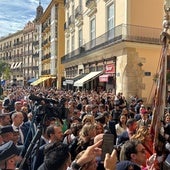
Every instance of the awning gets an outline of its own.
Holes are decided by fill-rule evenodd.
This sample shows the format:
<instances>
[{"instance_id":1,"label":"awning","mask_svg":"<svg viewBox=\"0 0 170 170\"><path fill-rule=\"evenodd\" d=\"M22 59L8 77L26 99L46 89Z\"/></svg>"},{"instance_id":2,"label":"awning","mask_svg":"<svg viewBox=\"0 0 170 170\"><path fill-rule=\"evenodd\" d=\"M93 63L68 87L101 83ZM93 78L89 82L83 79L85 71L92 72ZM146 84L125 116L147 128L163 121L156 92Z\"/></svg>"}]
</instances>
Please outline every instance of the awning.
<instances>
[{"instance_id":1,"label":"awning","mask_svg":"<svg viewBox=\"0 0 170 170\"><path fill-rule=\"evenodd\" d=\"M16 68L18 64L18 62L16 62L15 64L14 62L13 68Z\"/></svg>"},{"instance_id":2,"label":"awning","mask_svg":"<svg viewBox=\"0 0 170 170\"><path fill-rule=\"evenodd\" d=\"M30 85L35 86L45 81L51 77L42 77L37 80L31 83Z\"/></svg>"},{"instance_id":3,"label":"awning","mask_svg":"<svg viewBox=\"0 0 170 170\"><path fill-rule=\"evenodd\" d=\"M12 63L11 65L11 69L14 67L15 63Z\"/></svg>"},{"instance_id":4,"label":"awning","mask_svg":"<svg viewBox=\"0 0 170 170\"><path fill-rule=\"evenodd\" d=\"M73 85L75 81L76 82L78 80L79 80L86 75L88 75L84 73L82 74L77 76L72 79L66 79L65 82L66 84L70 84Z\"/></svg>"},{"instance_id":5,"label":"awning","mask_svg":"<svg viewBox=\"0 0 170 170\"><path fill-rule=\"evenodd\" d=\"M94 79L100 75L101 73L102 75L102 71L95 71L97 72L92 72L88 74L82 78L78 80L74 83L74 86L80 87L84 86L82 85L89 81Z\"/></svg>"},{"instance_id":6,"label":"awning","mask_svg":"<svg viewBox=\"0 0 170 170\"><path fill-rule=\"evenodd\" d=\"M16 68L19 68L21 66L22 62L19 62Z\"/></svg>"},{"instance_id":7,"label":"awning","mask_svg":"<svg viewBox=\"0 0 170 170\"><path fill-rule=\"evenodd\" d=\"M38 79L36 78L32 78L28 80L27 83L32 83Z\"/></svg>"},{"instance_id":8,"label":"awning","mask_svg":"<svg viewBox=\"0 0 170 170\"><path fill-rule=\"evenodd\" d=\"M108 74L104 74L100 76L99 77L99 82L108 82L108 79L109 75Z\"/></svg>"}]
</instances>

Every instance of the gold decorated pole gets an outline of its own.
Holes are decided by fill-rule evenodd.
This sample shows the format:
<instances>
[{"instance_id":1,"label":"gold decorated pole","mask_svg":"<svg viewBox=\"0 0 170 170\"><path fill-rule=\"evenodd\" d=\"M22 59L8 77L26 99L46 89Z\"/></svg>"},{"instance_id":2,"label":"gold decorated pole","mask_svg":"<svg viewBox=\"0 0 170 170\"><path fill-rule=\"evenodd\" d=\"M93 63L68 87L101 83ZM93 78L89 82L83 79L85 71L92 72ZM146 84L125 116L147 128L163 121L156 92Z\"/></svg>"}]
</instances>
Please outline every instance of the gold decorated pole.
<instances>
[{"instance_id":1,"label":"gold decorated pole","mask_svg":"<svg viewBox=\"0 0 170 170\"><path fill-rule=\"evenodd\" d=\"M170 31L170 0L166 0L164 6L164 11L165 13L163 23L163 30L161 34L162 48L160 56L161 58L159 76L158 80L157 85L155 96L154 106L153 115L151 126L151 130L154 136L154 141L153 146L156 153L162 152L161 148L159 144L159 136L161 125L161 121L164 114L166 94L166 83L167 65L167 54L170 38L169 29Z\"/></svg>"}]
</instances>

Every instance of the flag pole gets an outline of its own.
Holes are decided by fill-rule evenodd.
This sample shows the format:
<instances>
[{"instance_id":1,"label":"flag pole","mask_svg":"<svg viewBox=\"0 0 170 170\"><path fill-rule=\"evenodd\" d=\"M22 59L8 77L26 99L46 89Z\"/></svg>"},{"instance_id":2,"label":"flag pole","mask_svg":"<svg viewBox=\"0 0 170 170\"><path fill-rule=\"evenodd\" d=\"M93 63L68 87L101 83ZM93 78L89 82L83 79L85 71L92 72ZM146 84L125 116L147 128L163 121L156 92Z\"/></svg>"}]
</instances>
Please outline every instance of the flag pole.
<instances>
[{"instance_id":1,"label":"flag pole","mask_svg":"<svg viewBox=\"0 0 170 170\"><path fill-rule=\"evenodd\" d=\"M151 125L151 131L154 137L153 146L154 151L156 152L159 157L160 155L158 154L162 154L162 149L159 144L159 135L161 126L161 121L164 115L164 113L166 102L165 103L166 97L166 83L167 65L167 55L170 39L170 0L165 0L164 7L164 13L165 13L163 21L163 30L161 34L162 49L161 52L160 56L161 58L159 74L155 96L154 104L153 115Z\"/></svg>"}]
</instances>

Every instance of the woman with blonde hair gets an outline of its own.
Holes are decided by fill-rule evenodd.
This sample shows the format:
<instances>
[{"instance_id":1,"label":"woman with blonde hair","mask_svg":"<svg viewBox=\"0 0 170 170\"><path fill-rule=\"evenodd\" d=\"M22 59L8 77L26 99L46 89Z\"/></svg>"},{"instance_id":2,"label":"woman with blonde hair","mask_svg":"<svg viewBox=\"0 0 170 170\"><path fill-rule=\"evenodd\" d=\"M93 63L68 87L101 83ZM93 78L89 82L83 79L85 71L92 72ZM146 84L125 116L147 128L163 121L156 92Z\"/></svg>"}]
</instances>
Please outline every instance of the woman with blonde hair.
<instances>
[{"instance_id":1,"label":"woman with blonde hair","mask_svg":"<svg viewBox=\"0 0 170 170\"><path fill-rule=\"evenodd\" d=\"M79 133L78 145L76 149L76 150L78 153L82 151L83 150L84 150L89 146L93 144L93 140L96 135L96 132L95 125L88 122L88 123L85 124L82 128Z\"/></svg>"},{"instance_id":2,"label":"woman with blonde hair","mask_svg":"<svg viewBox=\"0 0 170 170\"><path fill-rule=\"evenodd\" d=\"M83 125L87 123L89 123L94 124L95 122L94 116L92 115L85 115L83 118L82 123Z\"/></svg>"},{"instance_id":3,"label":"woman with blonde hair","mask_svg":"<svg viewBox=\"0 0 170 170\"><path fill-rule=\"evenodd\" d=\"M74 159L77 154L86 149L88 148L86 147L93 145L94 141L94 137L96 136L96 129L95 124L92 124L88 122L88 123L85 124L82 128L79 133L79 135L73 142L69 147L71 152L70 152L72 156L72 159Z\"/></svg>"},{"instance_id":4,"label":"woman with blonde hair","mask_svg":"<svg viewBox=\"0 0 170 170\"><path fill-rule=\"evenodd\" d=\"M149 128L144 126L141 126L137 131L131 138L132 139L136 139L140 141L141 141L141 142L145 148L146 150L146 154L148 158L153 154L153 139L150 132Z\"/></svg>"}]
</instances>

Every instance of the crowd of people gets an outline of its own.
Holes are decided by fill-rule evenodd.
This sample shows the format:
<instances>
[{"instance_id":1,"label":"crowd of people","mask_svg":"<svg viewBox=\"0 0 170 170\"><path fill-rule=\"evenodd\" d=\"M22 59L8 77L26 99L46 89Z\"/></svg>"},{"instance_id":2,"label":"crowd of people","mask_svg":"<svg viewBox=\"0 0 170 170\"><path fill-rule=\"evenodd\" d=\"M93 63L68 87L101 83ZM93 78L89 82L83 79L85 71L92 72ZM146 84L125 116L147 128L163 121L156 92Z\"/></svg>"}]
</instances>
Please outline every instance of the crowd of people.
<instances>
[{"instance_id":1,"label":"crowd of people","mask_svg":"<svg viewBox=\"0 0 170 170\"><path fill-rule=\"evenodd\" d=\"M58 90L54 88L27 87L23 88L19 87L14 87L9 90L4 91L4 97L0 102L0 169L5 170L9 169L38 170L119 170L150 170L167 169L170 157L170 115L168 111L163 116L159 136L160 145L158 151L154 147L154 135L150 129L153 115L152 116L153 108L136 96L131 97L127 100L122 93L114 94L113 92L99 91L101 92L81 90L71 91Z\"/></svg>"}]
</instances>

